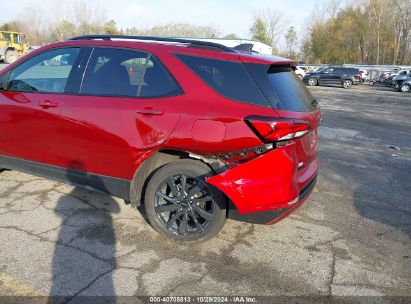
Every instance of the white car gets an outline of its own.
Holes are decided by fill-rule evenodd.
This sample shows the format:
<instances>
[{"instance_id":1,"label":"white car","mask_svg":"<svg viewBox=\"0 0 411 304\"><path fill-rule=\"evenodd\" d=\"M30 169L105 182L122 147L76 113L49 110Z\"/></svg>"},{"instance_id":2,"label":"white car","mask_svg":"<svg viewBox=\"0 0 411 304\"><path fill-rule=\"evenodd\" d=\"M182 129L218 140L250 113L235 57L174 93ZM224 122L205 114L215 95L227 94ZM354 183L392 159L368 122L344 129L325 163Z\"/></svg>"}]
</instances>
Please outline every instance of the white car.
<instances>
[{"instance_id":1,"label":"white car","mask_svg":"<svg viewBox=\"0 0 411 304\"><path fill-rule=\"evenodd\" d=\"M297 66L295 70L295 72L300 79L301 80L303 80L304 76L305 78L306 73L305 71L298 66Z\"/></svg>"},{"instance_id":2,"label":"white car","mask_svg":"<svg viewBox=\"0 0 411 304\"><path fill-rule=\"evenodd\" d=\"M360 70L360 72L361 76L360 76L362 81L366 81L368 80L370 75L369 74L366 70Z\"/></svg>"}]
</instances>

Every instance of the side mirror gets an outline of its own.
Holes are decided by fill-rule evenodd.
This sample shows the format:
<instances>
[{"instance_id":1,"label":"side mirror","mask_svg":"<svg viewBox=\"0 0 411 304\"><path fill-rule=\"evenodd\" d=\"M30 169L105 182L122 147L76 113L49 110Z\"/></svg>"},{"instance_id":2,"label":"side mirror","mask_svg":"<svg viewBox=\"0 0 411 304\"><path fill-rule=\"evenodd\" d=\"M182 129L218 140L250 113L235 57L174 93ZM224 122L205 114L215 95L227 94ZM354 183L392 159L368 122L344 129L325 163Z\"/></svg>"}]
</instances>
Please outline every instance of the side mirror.
<instances>
[{"instance_id":1,"label":"side mirror","mask_svg":"<svg viewBox=\"0 0 411 304\"><path fill-rule=\"evenodd\" d=\"M0 83L0 91L4 90L6 85L5 83Z\"/></svg>"}]
</instances>

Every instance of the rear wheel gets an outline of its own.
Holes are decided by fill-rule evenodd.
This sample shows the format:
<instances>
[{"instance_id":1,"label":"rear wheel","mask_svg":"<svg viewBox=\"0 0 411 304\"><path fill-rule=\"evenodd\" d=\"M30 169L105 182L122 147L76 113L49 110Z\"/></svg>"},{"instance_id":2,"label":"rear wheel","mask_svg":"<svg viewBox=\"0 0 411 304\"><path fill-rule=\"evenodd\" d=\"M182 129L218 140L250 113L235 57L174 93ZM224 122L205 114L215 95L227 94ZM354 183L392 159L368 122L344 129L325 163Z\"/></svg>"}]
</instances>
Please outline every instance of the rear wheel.
<instances>
[{"instance_id":1,"label":"rear wheel","mask_svg":"<svg viewBox=\"0 0 411 304\"><path fill-rule=\"evenodd\" d=\"M411 88L410 85L406 84L402 84L400 88L401 92L410 92Z\"/></svg>"},{"instance_id":2,"label":"rear wheel","mask_svg":"<svg viewBox=\"0 0 411 304\"><path fill-rule=\"evenodd\" d=\"M347 89L351 87L352 85L352 81L350 80L344 80L343 83L343 88L346 88Z\"/></svg>"},{"instance_id":3,"label":"rear wheel","mask_svg":"<svg viewBox=\"0 0 411 304\"><path fill-rule=\"evenodd\" d=\"M309 78L308 83L310 86L314 86L318 85L318 80L315 78Z\"/></svg>"},{"instance_id":4,"label":"rear wheel","mask_svg":"<svg viewBox=\"0 0 411 304\"><path fill-rule=\"evenodd\" d=\"M4 62L8 64L10 64L16 61L19 57L18 52L15 50L10 49L6 51L5 56Z\"/></svg>"},{"instance_id":5,"label":"rear wheel","mask_svg":"<svg viewBox=\"0 0 411 304\"><path fill-rule=\"evenodd\" d=\"M145 209L149 220L154 229L161 234L178 241L183 242L198 242L207 240L213 237L220 231L224 224L226 219L226 203L224 195L211 185L205 182L205 179L213 175L212 170L205 164L199 161L191 160L180 160L168 164L159 169L153 176L148 184L145 196Z\"/></svg>"}]
</instances>

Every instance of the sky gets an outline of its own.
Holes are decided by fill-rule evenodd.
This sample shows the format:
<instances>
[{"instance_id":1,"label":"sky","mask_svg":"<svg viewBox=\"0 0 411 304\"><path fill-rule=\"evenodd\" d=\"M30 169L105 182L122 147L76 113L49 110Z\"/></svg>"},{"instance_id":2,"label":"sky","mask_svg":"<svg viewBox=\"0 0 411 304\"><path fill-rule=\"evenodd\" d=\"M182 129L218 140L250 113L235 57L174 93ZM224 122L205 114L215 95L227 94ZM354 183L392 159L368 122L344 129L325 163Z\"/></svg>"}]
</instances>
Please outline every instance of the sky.
<instances>
[{"instance_id":1,"label":"sky","mask_svg":"<svg viewBox=\"0 0 411 304\"><path fill-rule=\"evenodd\" d=\"M142 28L148 28L152 26L169 22L186 22L198 25L212 25L217 27L223 35L231 33L235 33L243 38L249 38L249 29L253 22L253 14L260 9L269 8L283 11L287 19L287 27L294 26L300 33L305 22L312 10L316 1L312 0L206 0L199 1L191 0L147 0L143 1L139 0L86 0L95 5L99 5L105 12L107 18L115 20L119 28L129 28L133 27ZM8 12L0 14L0 24L12 20L20 14L29 4L34 5L38 4L44 7L54 7L50 4L59 0L17 0L11 1L1 0L2 4L2 12ZM78 0L60 0L59 2L64 8L64 3Z\"/></svg>"}]
</instances>

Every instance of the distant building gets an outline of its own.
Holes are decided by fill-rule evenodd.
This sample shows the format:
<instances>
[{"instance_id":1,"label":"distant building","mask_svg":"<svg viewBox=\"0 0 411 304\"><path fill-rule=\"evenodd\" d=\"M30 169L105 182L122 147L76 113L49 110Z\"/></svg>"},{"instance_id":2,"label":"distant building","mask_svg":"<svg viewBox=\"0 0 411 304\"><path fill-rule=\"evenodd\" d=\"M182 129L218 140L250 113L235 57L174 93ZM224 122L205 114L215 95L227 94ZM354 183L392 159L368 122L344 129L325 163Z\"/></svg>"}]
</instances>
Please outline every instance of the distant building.
<instances>
[{"instance_id":1,"label":"distant building","mask_svg":"<svg viewBox=\"0 0 411 304\"><path fill-rule=\"evenodd\" d=\"M190 38L188 39L196 40L212 42L217 43L224 45L228 47L234 47L238 45L248 43L253 44L253 46L252 50L259 53L268 55L272 55L273 49L274 48L270 46L261 42L247 39L235 39L215 38ZM180 38L184 38L182 37L177 37ZM188 37L183 37L186 38Z\"/></svg>"}]
</instances>

